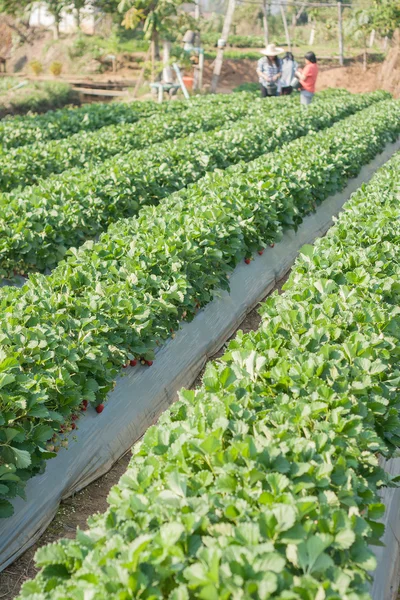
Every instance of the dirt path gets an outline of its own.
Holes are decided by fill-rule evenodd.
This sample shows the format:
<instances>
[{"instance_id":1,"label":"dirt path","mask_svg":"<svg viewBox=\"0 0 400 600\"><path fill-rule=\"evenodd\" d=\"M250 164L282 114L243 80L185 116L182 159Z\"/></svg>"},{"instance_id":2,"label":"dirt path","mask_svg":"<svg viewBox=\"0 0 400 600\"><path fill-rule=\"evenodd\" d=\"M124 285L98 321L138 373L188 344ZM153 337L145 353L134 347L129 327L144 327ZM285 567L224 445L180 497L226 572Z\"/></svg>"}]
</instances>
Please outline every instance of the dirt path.
<instances>
[{"instance_id":1,"label":"dirt path","mask_svg":"<svg viewBox=\"0 0 400 600\"><path fill-rule=\"evenodd\" d=\"M130 458L130 451L117 461L109 472L95 481L80 492L62 502L54 519L37 543L0 574L0 600L12 600L17 596L22 585L25 581L34 577L37 571L34 564L34 555L36 550L43 545L56 541L62 538L75 538L76 528L86 529L87 518L96 512L104 512L107 508L107 497L111 487L117 483L127 468ZM247 332L258 329L261 319L258 312L259 304L243 320L238 329ZM205 367L195 381L192 388L200 386ZM224 353L227 342L210 360L215 360ZM281 291L282 286L287 279L288 275L279 281L274 290ZM236 332L230 338L235 338Z\"/></svg>"}]
</instances>

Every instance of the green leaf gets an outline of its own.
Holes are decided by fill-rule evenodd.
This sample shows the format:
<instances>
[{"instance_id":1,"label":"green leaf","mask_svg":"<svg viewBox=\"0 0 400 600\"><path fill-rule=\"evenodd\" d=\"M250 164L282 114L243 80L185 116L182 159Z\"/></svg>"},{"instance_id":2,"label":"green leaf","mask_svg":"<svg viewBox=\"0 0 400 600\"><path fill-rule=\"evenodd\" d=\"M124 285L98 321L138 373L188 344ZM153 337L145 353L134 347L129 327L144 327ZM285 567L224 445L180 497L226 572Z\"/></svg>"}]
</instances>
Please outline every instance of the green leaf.
<instances>
[{"instance_id":1,"label":"green leaf","mask_svg":"<svg viewBox=\"0 0 400 600\"><path fill-rule=\"evenodd\" d=\"M14 513L14 508L12 504L8 501L4 499L0 499L0 518L7 518L13 515Z\"/></svg>"}]
</instances>

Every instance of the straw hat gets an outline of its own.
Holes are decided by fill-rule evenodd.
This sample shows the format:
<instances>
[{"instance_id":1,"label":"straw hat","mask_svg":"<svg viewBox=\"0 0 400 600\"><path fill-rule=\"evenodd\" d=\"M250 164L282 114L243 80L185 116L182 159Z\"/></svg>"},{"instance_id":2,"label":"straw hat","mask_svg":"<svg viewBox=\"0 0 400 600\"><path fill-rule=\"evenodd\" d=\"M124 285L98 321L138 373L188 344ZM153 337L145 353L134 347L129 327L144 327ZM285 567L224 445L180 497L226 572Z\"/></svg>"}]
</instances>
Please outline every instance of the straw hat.
<instances>
[{"instance_id":1,"label":"straw hat","mask_svg":"<svg viewBox=\"0 0 400 600\"><path fill-rule=\"evenodd\" d=\"M276 56L279 54L284 52L284 49L278 47L273 43L271 43L264 49L260 51L260 53L266 56Z\"/></svg>"}]
</instances>

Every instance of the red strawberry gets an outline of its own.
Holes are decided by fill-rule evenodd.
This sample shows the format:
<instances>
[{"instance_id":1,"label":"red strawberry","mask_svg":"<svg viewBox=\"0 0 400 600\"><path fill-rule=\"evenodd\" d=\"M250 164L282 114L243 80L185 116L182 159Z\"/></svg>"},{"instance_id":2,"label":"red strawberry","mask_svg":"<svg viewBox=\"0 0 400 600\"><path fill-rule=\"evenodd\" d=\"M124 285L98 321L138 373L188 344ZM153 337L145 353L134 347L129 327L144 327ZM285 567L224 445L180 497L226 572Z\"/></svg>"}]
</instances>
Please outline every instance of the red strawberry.
<instances>
[{"instance_id":1,"label":"red strawberry","mask_svg":"<svg viewBox=\"0 0 400 600\"><path fill-rule=\"evenodd\" d=\"M74 421L78 419L78 415L74 414L71 416L72 421Z\"/></svg>"},{"instance_id":2,"label":"red strawberry","mask_svg":"<svg viewBox=\"0 0 400 600\"><path fill-rule=\"evenodd\" d=\"M273 243L271 243L270 246L270 248L273 248L275 244Z\"/></svg>"},{"instance_id":3,"label":"red strawberry","mask_svg":"<svg viewBox=\"0 0 400 600\"><path fill-rule=\"evenodd\" d=\"M101 414L99 413L103 412L104 408L104 404L99 404L95 409L98 414Z\"/></svg>"},{"instance_id":4,"label":"red strawberry","mask_svg":"<svg viewBox=\"0 0 400 600\"><path fill-rule=\"evenodd\" d=\"M88 399L87 401L86 399L82 401L83 406L87 407L89 402L88 403Z\"/></svg>"},{"instance_id":5,"label":"red strawberry","mask_svg":"<svg viewBox=\"0 0 400 600\"><path fill-rule=\"evenodd\" d=\"M80 408L80 410L84 412L87 411L87 406L82 404Z\"/></svg>"},{"instance_id":6,"label":"red strawberry","mask_svg":"<svg viewBox=\"0 0 400 600\"><path fill-rule=\"evenodd\" d=\"M264 251L264 249L260 249L259 251L258 249L258 253L260 256L263 255Z\"/></svg>"},{"instance_id":7,"label":"red strawberry","mask_svg":"<svg viewBox=\"0 0 400 600\"><path fill-rule=\"evenodd\" d=\"M149 366L152 366L153 362L154 361L149 360L147 362L146 360L146 364Z\"/></svg>"},{"instance_id":8,"label":"red strawberry","mask_svg":"<svg viewBox=\"0 0 400 600\"><path fill-rule=\"evenodd\" d=\"M137 361L136 359L132 359L131 361L130 359L130 366L133 367L137 365Z\"/></svg>"},{"instance_id":9,"label":"red strawberry","mask_svg":"<svg viewBox=\"0 0 400 600\"><path fill-rule=\"evenodd\" d=\"M76 429L76 423L72 423L71 425L71 429L74 430Z\"/></svg>"},{"instance_id":10,"label":"red strawberry","mask_svg":"<svg viewBox=\"0 0 400 600\"><path fill-rule=\"evenodd\" d=\"M250 258L245 258L245 262L246 264L250 264L251 260Z\"/></svg>"},{"instance_id":11,"label":"red strawberry","mask_svg":"<svg viewBox=\"0 0 400 600\"><path fill-rule=\"evenodd\" d=\"M129 365L129 363L127 363L122 366L124 369L128 367Z\"/></svg>"}]
</instances>

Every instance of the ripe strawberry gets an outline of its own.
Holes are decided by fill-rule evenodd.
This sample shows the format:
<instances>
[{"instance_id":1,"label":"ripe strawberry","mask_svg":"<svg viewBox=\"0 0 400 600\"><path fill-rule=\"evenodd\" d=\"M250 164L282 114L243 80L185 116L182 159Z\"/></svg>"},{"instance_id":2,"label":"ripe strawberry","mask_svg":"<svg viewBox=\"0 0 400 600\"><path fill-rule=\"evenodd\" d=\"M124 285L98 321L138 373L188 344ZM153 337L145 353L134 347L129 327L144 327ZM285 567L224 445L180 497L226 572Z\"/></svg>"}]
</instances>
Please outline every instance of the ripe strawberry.
<instances>
[{"instance_id":1,"label":"ripe strawberry","mask_svg":"<svg viewBox=\"0 0 400 600\"><path fill-rule=\"evenodd\" d=\"M83 404L82 404L80 408L80 410L84 412L87 411L87 406Z\"/></svg>"},{"instance_id":2,"label":"ripe strawberry","mask_svg":"<svg viewBox=\"0 0 400 600\"><path fill-rule=\"evenodd\" d=\"M99 413L103 412L104 408L104 404L99 404L95 409L98 414L101 414Z\"/></svg>"},{"instance_id":3,"label":"ripe strawberry","mask_svg":"<svg viewBox=\"0 0 400 600\"><path fill-rule=\"evenodd\" d=\"M263 255L264 251L264 249L260 249L259 251L258 249L258 253L260 256Z\"/></svg>"},{"instance_id":4,"label":"ripe strawberry","mask_svg":"<svg viewBox=\"0 0 400 600\"><path fill-rule=\"evenodd\" d=\"M247 265L250 264L251 260L250 258L245 258L245 262Z\"/></svg>"},{"instance_id":5,"label":"ripe strawberry","mask_svg":"<svg viewBox=\"0 0 400 600\"><path fill-rule=\"evenodd\" d=\"M73 422L74 421L78 419L78 415L76 414L72 414L71 418Z\"/></svg>"},{"instance_id":6,"label":"ripe strawberry","mask_svg":"<svg viewBox=\"0 0 400 600\"><path fill-rule=\"evenodd\" d=\"M74 430L76 429L76 423L72 423L71 425L71 429Z\"/></svg>"},{"instance_id":7,"label":"ripe strawberry","mask_svg":"<svg viewBox=\"0 0 400 600\"><path fill-rule=\"evenodd\" d=\"M275 244L273 243L271 243L270 246L270 248L273 248Z\"/></svg>"},{"instance_id":8,"label":"ripe strawberry","mask_svg":"<svg viewBox=\"0 0 400 600\"><path fill-rule=\"evenodd\" d=\"M129 363L127 363L122 366L124 369L128 367L129 365Z\"/></svg>"},{"instance_id":9,"label":"ripe strawberry","mask_svg":"<svg viewBox=\"0 0 400 600\"><path fill-rule=\"evenodd\" d=\"M133 367L137 365L137 361L136 359L132 359L131 361L130 359L130 366Z\"/></svg>"},{"instance_id":10,"label":"ripe strawberry","mask_svg":"<svg viewBox=\"0 0 400 600\"><path fill-rule=\"evenodd\" d=\"M153 362L154 361L149 360L147 362L146 360L146 364L149 366L152 366Z\"/></svg>"},{"instance_id":11,"label":"ripe strawberry","mask_svg":"<svg viewBox=\"0 0 400 600\"><path fill-rule=\"evenodd\" d=\"M88 403L88 399L87 401L86 399L82 401L82 404L86 407L87 407L89 402Z\"/></svg>"}]
</instances>

